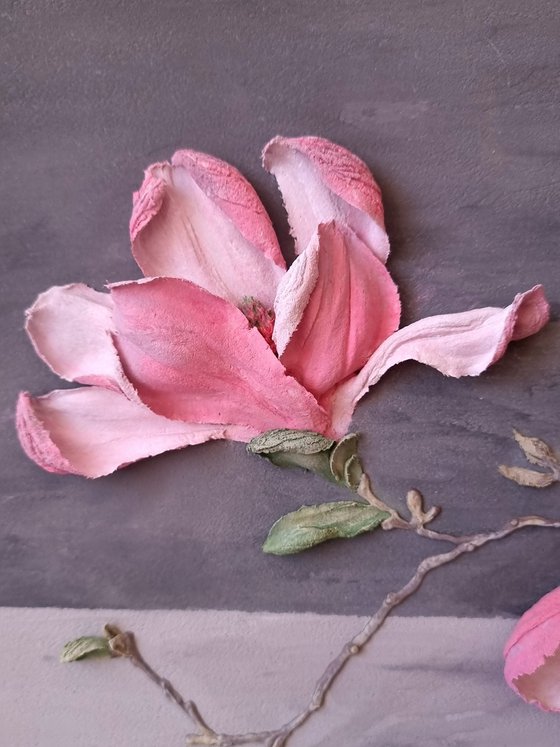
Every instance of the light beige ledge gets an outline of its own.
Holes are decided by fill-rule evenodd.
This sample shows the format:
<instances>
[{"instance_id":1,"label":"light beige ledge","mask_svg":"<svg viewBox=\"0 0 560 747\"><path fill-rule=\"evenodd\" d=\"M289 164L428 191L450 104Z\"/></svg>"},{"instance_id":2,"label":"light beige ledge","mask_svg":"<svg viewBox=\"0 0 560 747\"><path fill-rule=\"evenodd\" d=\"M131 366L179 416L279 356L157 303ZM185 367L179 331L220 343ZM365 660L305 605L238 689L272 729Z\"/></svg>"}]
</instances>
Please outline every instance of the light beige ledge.
<instances>
[{"instance_id":1,"label":"light beige ledge","mask_svg":"<svg viewBox=\"0 0 560 747\"><path fill-rule=\"evenodd\" d=\"M102 660L63 665L58 662L58 653L65 641L85 634L98 634L108 620L135 632L148 662L171 680L185 697L194 699L214 728L230 732L274 728L291 717L306 703L316 679L326 663L364 620L356 617L205 611L127 611L0 608L0 744L14 747L183 747L190 725L177 707L167 701L154 685L124 660ZM333 689L326 706L290 741L290 747L488 747L558 747L560 719L525 705L503 684L501 651L513 620L439 618L392 618L364 654L352 661Z\"/></svg>"}]
</instances>

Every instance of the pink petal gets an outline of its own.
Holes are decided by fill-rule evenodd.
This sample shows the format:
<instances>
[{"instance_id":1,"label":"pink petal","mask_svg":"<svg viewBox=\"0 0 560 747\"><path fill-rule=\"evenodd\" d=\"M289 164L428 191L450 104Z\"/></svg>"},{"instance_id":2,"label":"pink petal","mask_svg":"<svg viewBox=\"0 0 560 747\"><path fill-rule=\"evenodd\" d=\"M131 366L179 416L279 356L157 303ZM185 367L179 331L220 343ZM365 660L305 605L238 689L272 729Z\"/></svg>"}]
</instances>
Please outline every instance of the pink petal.
<instances>
[{"instance_id":1,"label":"pink petal","mask_svg":"<svg viewBox=\"0 0 560 747\"><path fill-rule=\"evenodd\" d=\"M275 305L276 318L274 335L281 361L288 371L310 391L318 397L362 367L374 350L399 327L400 303L397 288L385 267L354 234L332 222L319 225L318 232L305 251L296 260L280 284Z\"/></svg>"},{"instance_id":2,"label":"pink petal","mask_svg":"<svg viewBox=\"0 0 560 747\"><path fill-rule=\"evenodd\" d=\"M239 171L228 163L207 154L185 149L176 152L172 159L172 165L177 168L182 168L189 174L208 197L214 202L239 230L247 241L259 249L268 258L285 271L286 265L271 220L255 190Z\"/></svg>"},{"instance_id":3,"label":"pink petal","mask_svg":"<svg viewBox=\"0 0 560 747\"><path fill-rule=\"evenodd\" d=\"M223 161L194 151L178 151L171 163L154 164L147 170L143 184L134 195L130 231L134 256L145 276L169 276L187 279L211 292L236 304L245 296L253 296L266 305L272 306L277 285L286 267L269 218L253 188L236 169Z\"/></svg>"},{"instance_id":4,"label":"pink petal","mask_svg":"<svg viewBox=\"0 0 560 747\"><path fill-rule=\"evenodd\" d=\"M284 368L256 328L250 328L247 320L237 308L187 281L169 278L160 278L116 285L111 288L115 304L116 343L125 371L137 389L140 397L152 410L167 417L193 422L232 423L248 426L260 432L279 427L310 429L320 431L326 426L326 415L311 394L285 372Z\"/></svg>"},{"instance_id":5,"label":"pink petal","mask_svg":"<svg viewBox=\"0 0 560 747\"><path fill-rule=\"evenodd\" d=\"M248 441L255 433L243 428L221 425L183 423L158 416L141 404L132 402L120 393L96 387L85 387L76 389L54 391L45 396L36 398L21 392L17 405L16 422L19 439L26 454L45 470L60 474L75 474L93 478L103 476L131 463L163 452L218 438Z\"/></svg>"},{"instance_id":6,"label":"pink petal","mask_svg":"<svg viewBox=\"0 0 560 747\"><path fill-rule=\"evenodd\" d=\"M297 253L303 252L315 233L318 224L334 220L351 228L382 262L386 262L389 252L389 241L385 230L381 192L366 164L349 151L327 140L316 137L287 138L276 137L265 146L263 153L263 165L276 177L288 214Z\"/></svg>"},{"instance_id":7,"label":"pink petal","mask_svg":"<svg viewBox=\"0 0 560 747\"><path fill-rule=\"evenodd\" d=\"M333 394L329 404L332 415L333 432L345 433L351 419L356 404L390 367L407 360L415 360L435 368L445 375L454 377L476 376L502 357L510 341L527 337L539 331L549 320L549 306L541 286L536 286L531 290L516 296L512 304L504 309L490 307L454 314L430 317L414 323L396 332L377 349L359 374L339 387Z\"/></svg>"},{"instance_id":8,"label":"pink petal","mask_svg":"<svg viewBox=\"0 0 560 747\"><path fill-rule=\"evenodd\" d=\"M123 391L132 399L136 398L133 388L124 375L111 335L113 330L112 315L112 301L109 294L97 292L82 284L73 284L65 286L56 286L39 295L32 307L26 311L26 329L38 355L53 371L65 380L97 385Z\"/></svg>"},{"instance_id":9,"label":"pink petal","mask_svg":"<svg viewBox=\"0 0 560 747\"><path fill-rule=\"evenodd\" d=\"M504 652L505 660L505 678L509 685L526 701L537 705L543 710L560 712L560 587L548 594L522 616L506 644Z\"/></svg>"}]
</instances>

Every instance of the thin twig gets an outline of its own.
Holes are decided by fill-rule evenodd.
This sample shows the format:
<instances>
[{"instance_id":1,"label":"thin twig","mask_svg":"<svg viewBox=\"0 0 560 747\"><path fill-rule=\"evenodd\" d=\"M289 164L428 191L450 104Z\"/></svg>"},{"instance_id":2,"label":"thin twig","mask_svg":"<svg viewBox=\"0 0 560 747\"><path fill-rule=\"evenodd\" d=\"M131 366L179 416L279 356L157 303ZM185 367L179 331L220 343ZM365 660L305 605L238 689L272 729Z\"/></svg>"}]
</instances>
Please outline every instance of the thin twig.
<instances>
[{"instance_id":1,"label":"thin twig","mask_svg":"<svg viewBox=\"0 0 560 747\"><path fill-rule=\"evenodd\" d=\"M309 702L302 711L282 726L275 730L241 734L230 734L218 733L209 727L192 701L185 701L170 683L155 672L145 661L138 650L132 633L125 633L125 651L119 655L125 655L163 689L165 693L185 711L200 733L188 735L187 745L206 745L214 747L235 747L257 742L267 747L285 747L292 735L317 711L321 708L331 687L349 660L360 652L379 630L389 615L404 601L414 594L431 571L454 561L462 555L473 551L490 542L500 540L521 529L531 526L560 529L560 521L537 516L527 516L510 520L502 529L465 537L457 537L436 533L436 538L458 543L452 550L425 558L417 567L413 576L400 590L388 594L375 614L371 616L361 631L345 644L338 655L330 662L317 682ZM417 532L423 536L432 536L432 531ZM415 499L409 501L409 506L416 503Z\"/></svg>"},{"instance_id":2,"label":"thin twig","mask_svg":"<svg viewBox=\"0 0 560 747\"><path fill-rule=\"evenodd\" d=\"M160 687L168 698L180 707L199 731L199 738L204 738L208 741L198 743L213 745L218 735L208 726L200 714L196 705L193 701L186 701L169 680L159 675L146 661L140 652L133 632L122 632L114 626L107 625L106 631L113 656L128 658L134 665L140 669L156 684Z\"/></svg>"},{"instance_id":3,"label":"thin twig","mask_svg":"<svg viewBox=\"0 0 560 747\"><path fill-rule=\"evenodd\" d=\"M356 493L371 505L385 512L391 516L382 523L382 529L387 530L398 529L412 531L422 537L435 540L444 541L457 545L471 541L479 535L454 535L425 528L426 524L430 523L440 512L440 507L432 507L426 512L423 508L423 498L420 492L416 490L410 490L407 494L407 505L411 514L411 520L405 520L397 510L387 504L373 492L369 477L364 472Z\"/></svg>"}]
</instances>

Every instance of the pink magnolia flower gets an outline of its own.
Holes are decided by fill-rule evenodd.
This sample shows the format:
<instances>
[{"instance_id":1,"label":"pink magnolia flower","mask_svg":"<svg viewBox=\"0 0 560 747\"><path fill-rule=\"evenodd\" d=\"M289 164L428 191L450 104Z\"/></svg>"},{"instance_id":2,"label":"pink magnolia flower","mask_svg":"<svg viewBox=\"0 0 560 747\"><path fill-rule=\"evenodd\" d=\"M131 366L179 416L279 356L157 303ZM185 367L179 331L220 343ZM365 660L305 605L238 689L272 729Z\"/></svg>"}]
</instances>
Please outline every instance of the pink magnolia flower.
<instances>
[{"instance_id":1,"label":"pink magnolia flower","mask_svg":"<svg viewBox=\"0 0 560 747\"><path fill-rule=\"evenodd\" d=\"M27 331L39 356L62 378L89 386L52 392L40 398L21 393L17 409L17 429L25 452L47 471L99 477L142 458L219 437L243 441L272 428L307 429L337 437L346 432L357 402L390 366L412 358L451 376L477 375L502 356L509 342L536 333L548 320L548 305L540 285L516 297L508 308L487 308L424 319L399 330L400 303L397 289L385 266L389 251L380 190L364 163L345 149L316 136L292 139L275 138L264 149L264 165L277 179L287 210L298 256L288 271L269 218L252 187L235 168L211 156L187 150L176 152L171 162L152 165L134 199L130 228L133 254L146 278L110 285L108 294L77 284L52 288L40 295L27 314Z\"/></svg>"},{"instance_id":2,"label":"pink magnolia flower","mask_svg":"<svg viewBox=\"0 0 560 747\"><path fill-rule=\"evenodd\" d=\"M535 704L543 710L548 711L560 712L560 587L545 596L523 615L514 629L505 647L505 678L509 685L526 701Z\"/></svg>"}]
</instances>

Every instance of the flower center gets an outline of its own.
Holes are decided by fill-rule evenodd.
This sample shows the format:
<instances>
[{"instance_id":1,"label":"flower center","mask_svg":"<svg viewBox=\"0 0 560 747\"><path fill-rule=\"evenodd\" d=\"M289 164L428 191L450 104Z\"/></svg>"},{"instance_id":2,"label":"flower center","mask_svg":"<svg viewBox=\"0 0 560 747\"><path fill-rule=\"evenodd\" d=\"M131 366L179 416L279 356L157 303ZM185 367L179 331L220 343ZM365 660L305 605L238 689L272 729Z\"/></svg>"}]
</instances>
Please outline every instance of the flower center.
<instances>
[{"instance_id":1,"label":"flower center","mask_svg":"<svg viewBox=\"0 0 560 747\"><path fill-rule=\"evenodd\" d=\"M275 320L275 314L273 310L265 307L262 303L252 296L245 296L242 300L239 308L247 319L251 327L255 327L260 333L269 345L274 353L277 354L276 346L272 338Z\"/></svg>"}]
</instances>

